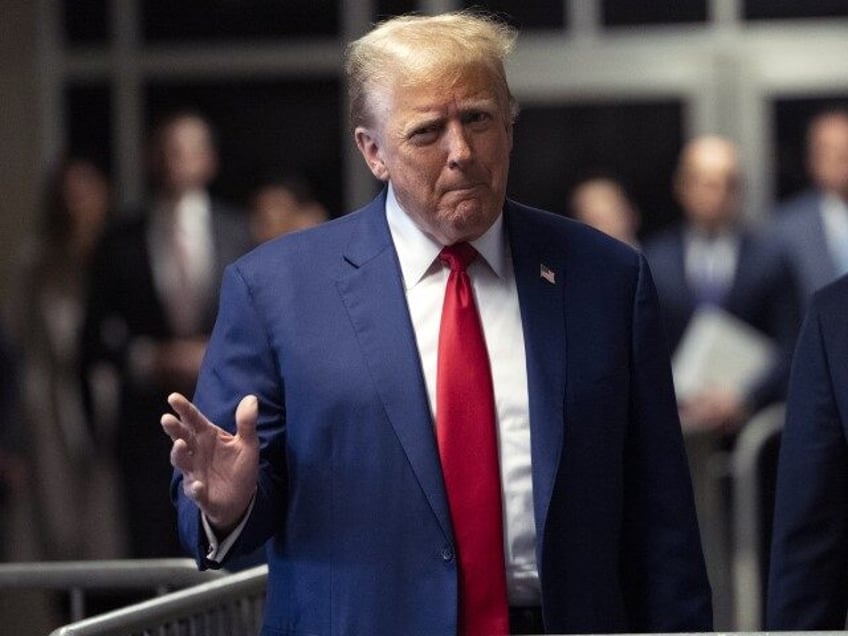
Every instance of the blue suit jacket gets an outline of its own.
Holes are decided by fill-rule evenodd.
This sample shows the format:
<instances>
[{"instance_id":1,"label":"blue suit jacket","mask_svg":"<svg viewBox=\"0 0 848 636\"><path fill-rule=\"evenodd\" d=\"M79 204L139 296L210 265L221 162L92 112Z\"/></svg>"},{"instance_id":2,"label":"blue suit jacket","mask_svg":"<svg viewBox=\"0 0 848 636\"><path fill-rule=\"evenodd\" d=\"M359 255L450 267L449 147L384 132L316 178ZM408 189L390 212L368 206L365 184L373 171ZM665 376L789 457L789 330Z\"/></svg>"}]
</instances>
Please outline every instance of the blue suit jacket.
<instances>
[{"instance_id":1,"label":"blue suit jacket","mask_svg":"<svg viewBox=\"0 0 848 636\"><path fill-rule=\"evenodd\" d=\"M821 205L821 194L815 190L809 190L782 204L773 214L773 237L787 255L799 288L801 305L806 308L814 292L837 277L838 271L828 245L820 211Z\"/></svg>"},{"instance_id":2,"label":"blue suit jacket","mask_svg":"<svg viewBox=\"0 0 848 636\"><path fill-rule=\"evenodd\" d=\"M385 193L365 208L314 230L292 235L260 247L225 273L219 316L198 386L196 403L212 420L232 429L236 404L245 393L257 393L260 401L261 475L255 506L236 548L246 552L267 540L270 572L264 634L451 634L457 625L457 571L450 520L427 397L397 257L385 220ZM647 266L634 251L576 223L510 202L503 213L513 256L526 343L535 515L544 618L548 631L700 631L711 626L710 598L655 293ZM196 508L182 495L178 475L175 484L183 541L202 565L205 545ZM554 285L540 276L541 263L556 272Z\"/></svg>"},{"instance_id":3,"label":"blue suit jacket","mask_svg":"<svg viewBox=\"0 0 848 636\"><path fill-rule=\"evenodd\" d=\"M778 630L844 630L848 611L848 277L843 277L815 294L802 329L792 367L785 428L782 437L779 461L767 608L767 628Z\"/></svg>"},{"instance_id":4,"label":"blue suit jacket","mask_svg":"<svg viewBox=\"0 0 848 636\"><path fill-rule=\"evenodd\" d=\"M749 231L742 231L740 235L739 255L734 280L721 305L724 309L770 338L778 347L780 355L770 370L750 388L746 400L749 407L754 410L785 398L791 360L800 322L800 310L797 288L785 255L770 241ZM663 320L672 351L678 346L698 304L686 278L684 225L662 233L645 244L644 253L651 267L661 303Z\"/></svg>"}]
</instances>

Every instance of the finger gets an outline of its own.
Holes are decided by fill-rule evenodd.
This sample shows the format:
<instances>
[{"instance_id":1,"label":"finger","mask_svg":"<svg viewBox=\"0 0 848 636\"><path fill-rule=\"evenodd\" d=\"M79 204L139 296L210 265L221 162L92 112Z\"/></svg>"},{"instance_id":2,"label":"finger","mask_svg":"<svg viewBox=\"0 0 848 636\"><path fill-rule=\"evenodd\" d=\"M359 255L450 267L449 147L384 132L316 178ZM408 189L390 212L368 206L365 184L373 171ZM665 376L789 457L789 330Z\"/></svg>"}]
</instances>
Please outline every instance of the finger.
<instances>
[{"instance_id":1,"label":"finger","mask_svg":"<svg viewBox=\"0 0 848 636\"><path fill-rule=\"evenodd\" d=\"M258 398L254 395L246 395L240 402L236 411L236 423L237 433L240 438L246 442L254 442L256 439L256 429L258 417Z\"/></svg>"},{"instance_id":2,"label":"finger","mask_svg":"<svg viewBox=\"0 0 848 636\"><path fill-rule=\"evenodd\" d=\"M202 482L195 480L184 480L183 485L183 491L186 496L197 503L201 503L203 497L205 492L205 487Z\"/></svg>"},{"instance_id":3,"label":"finger","mask_svg":"<svg viewBox=\"0 0 848 636\"><path fill-rule=\"evenodd\" d=\"M183 425L179 418L170 413L165 413L160 419L160 423L165 433L174 441L178 439L190 439L193 435L191 430L187 427Z\"/></svg>"},{"instance_id":4,"label":"finger","mask_svg":"<svg viewBox=\"0 0 848 636\"><path fill-rule=\"evenodd\" d=\"M184 425L194 432L211 424L207 418L198 410L194 404L181 394L176 392L169 395L167 400L169 404L174 410Z\"/></svg>"},{"instance_id":5,"label":"finger","mask_svg":"<svg viewBox=\"0 0 848 636\"><path fill-rule=\"evenodd\" d=\"M184 439L177 439L174 443L171 449L170 456L171 465L179 470L185 475L190 475L194 469L194 453Z\"/></svg>"}]
</instances>

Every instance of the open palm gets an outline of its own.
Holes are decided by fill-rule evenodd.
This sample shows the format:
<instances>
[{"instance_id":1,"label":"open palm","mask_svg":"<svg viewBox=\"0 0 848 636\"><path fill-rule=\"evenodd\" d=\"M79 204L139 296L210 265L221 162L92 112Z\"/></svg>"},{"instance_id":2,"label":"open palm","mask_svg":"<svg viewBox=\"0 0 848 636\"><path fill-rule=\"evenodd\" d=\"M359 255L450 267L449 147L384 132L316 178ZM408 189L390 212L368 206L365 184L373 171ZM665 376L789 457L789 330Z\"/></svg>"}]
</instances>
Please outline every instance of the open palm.
<instances>
[{"instance_id":1,"label":"open palm","mask_svg":"<svg viewBox=\"0 0 848 636\"><path fill-rule=\"evenodd\" d=\"M164 414L161 419L162 427L172 440L171 464L183 474L183 489L186 495L195 502L217 532L225 534L235 527L247 509L255 491L258 477L259 445L256 429L258 403L255 396L249 395L242 399L236 410L236 435L231 434L208 420L189 400L179 393L172 393L167 400L175 412Z\"/></svg>"}]
</instances>

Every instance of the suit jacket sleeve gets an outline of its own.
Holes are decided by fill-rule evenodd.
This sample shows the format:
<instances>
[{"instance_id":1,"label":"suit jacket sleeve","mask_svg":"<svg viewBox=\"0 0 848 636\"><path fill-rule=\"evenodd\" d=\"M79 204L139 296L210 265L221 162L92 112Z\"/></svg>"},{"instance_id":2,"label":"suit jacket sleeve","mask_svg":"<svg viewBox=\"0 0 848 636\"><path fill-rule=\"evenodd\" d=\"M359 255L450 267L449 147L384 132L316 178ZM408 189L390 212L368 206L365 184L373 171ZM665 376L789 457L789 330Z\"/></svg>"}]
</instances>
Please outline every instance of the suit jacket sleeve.
<instances>
[{"instance_id":1,"label":"suit jacket sleeve","mask_svg":"<svg viewBox=\"0 0 848 636\"><path fill-rule=\"evenodd\" d=\"M685 454L657 297L649 269L644 259L640 257L639 277L634 302L632 345L630 427L625 454L625 494L622 578L631 632L709 631L712 627L711 595L701 548L687 460Z\"/></svg>"},{"instance_id":2,"label":"suit jacket sleeve","mask_svg":"<svg viewBox=\"0 0 848 636\"><path fill-rule=\"evenodd\" d=\"M827 351L833 343L827 338L821 313L815 303L803 325L792 367L788 399L786 424L781 441L768 595L767 629L817 630L845 628L848 605L848 452L837 406L837 399ZM834 347L843 361L845 349Z\"/></svg>"},{"instance_id":3,"label":"suit jacket sleeve","mask_svg":"<svg viewBox=\"0 0 848 636\"><path fill-rule=\"evenodd\" d=\"M269 345L267 331L257 310L248 284L237 266L233 265L226 269L223 280L218 318L211 337L198 382L194 402L211 421L231 432L235 432L235 411L238 403L245 395L255 394L259 401L260 475L254 507L243 531L223 562L238 554L248 553L260 546L278 529L284 517L286 486L286 473L284 444L285 422L282 387L277 362ZM180 536L184 546L196 559L201 569L210 565L205 559L206 541L196 505L182 493L182 475L176 470L172 486L172 497L178 509Z\"/></svg>"}]
</instances>

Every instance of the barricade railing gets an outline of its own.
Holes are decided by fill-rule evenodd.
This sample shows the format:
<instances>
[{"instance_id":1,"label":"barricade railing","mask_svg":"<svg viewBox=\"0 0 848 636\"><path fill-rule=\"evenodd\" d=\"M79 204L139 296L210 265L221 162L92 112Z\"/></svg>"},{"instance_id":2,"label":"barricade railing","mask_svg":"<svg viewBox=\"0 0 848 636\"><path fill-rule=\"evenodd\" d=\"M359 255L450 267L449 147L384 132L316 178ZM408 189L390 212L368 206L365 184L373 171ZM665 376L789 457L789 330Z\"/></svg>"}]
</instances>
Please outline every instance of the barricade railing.
<instances>
[{"instance_id":1,"label":"barricade railing","mask_svg":"<svg viewBox=\"0 0 848 636\"><path fill-rule=\"evenodd\" d=\"M732 561L734 588L734 627L738 630L757 630L762 628L764 591L761 579L765 570L763 561L765 534L762 521L767 498L763 489L761 469L765 451L783 430L785 405L779 404L768 408L752 418L739 434L731 458L731 466L733 489L733 538Z\"/></svg>"},{"instance_id":2,"label":"barricade railing","mask_svg":"<svg viewBox=\"0 0 848 636\"><path fill-rule=\"evenodd\" d=\"M70 603L70 621L78 621L86 615L86 594L97 591L150 591L152 595L162 595L174 590L225 577L227 573L219 570L198 571L195 561L187 558L169 558L165 559L141 559L0 563L0 590L13 588L49 590L68 593Z\"/></svg>"},{"instance_id":3,"label":"barricade railing","mask_svg":"<svg viewBox=\"0 0 848 636\"><path fill-rule=\"evenodd\" d=\"M260 633L268 570L266 565L260 565L210 582L197 585L67 625L52 632L50 636L255 636Z\"/></svg>"}]
</instances>

